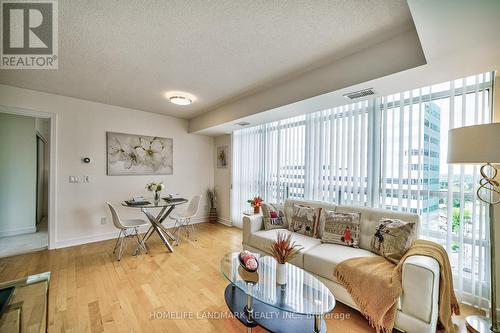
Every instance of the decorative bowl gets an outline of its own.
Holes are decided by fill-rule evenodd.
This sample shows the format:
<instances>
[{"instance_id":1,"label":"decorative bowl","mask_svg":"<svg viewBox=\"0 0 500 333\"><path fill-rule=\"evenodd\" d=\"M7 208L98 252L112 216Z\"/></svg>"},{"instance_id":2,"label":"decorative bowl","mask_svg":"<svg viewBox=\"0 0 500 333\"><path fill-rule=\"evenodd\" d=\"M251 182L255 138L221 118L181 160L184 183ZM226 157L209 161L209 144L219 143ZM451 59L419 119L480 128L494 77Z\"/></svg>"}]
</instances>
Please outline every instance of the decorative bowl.
<instances>
[{"instance_id":1,"label":"decorative bowl","mask_svg":"<svg viewBox=\"0 0 500 333\"><path fill-rule=\"evenodd\" d=\"M258 270L259 264L257 256L256 256L252 254L255 258L257 265L255 269L250 269L246 267L245 263L242 258L243 251L238 256L239 262L242 268L249 272L256 272Z\"/></svg>"}]
</instances>

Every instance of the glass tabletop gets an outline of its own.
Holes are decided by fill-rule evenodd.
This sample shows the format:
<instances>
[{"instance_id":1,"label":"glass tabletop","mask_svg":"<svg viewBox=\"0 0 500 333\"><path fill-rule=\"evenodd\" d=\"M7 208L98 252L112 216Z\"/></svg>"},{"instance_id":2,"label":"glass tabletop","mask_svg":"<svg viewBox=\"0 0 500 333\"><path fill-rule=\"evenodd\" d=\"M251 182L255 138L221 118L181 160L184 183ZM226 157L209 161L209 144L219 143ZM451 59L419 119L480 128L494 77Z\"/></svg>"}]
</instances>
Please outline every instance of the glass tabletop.
<instances>
[{"instance_id":1,"label":"glass tabletop","mask_svg":"<svg viewBox=\"0 0 500 333\"><path fill-rule=\"evenodd\" d=\"M128 201L122 202L122 206L133 208L160 208L180 205L188 202L188 200L183 198L174 199L162 198L159 202L155 203L153 199L154 198L147 198L145 199L149 202L142 204L128 204Z\"/></svg>"},{"instance_id":2,"label":"glass tabletop","mask_svg":"<svg viewBox=\"0 0 500 333\"><path fill-rule=\"evenodd\" d=\"M276 267L277 263L275 259L269 256L262 256L256 255L259 259L259 265L257 273L250 273L246 271L241 267L238 257L239 253L228 253L222 259L220 265L221 274L235 286L248 295L250 291L252 297L266 304L284 311L304 315L321 315L332 311L335 305L335 299L332 293L324 284L311 274L296 266L287 263L287 285L279 285L276 281Z\"/></svg>"},{"instance_id":3,"label":"glass tabletop","mask_svg":"<svg viewBox=\"0 0 500 333\"><path fill-rule=\"evenodd\" d=\"M5 301L8 302L4 312L1 316L0 323L0 332L10 333L11 332L46 332L47 328L48 289L49 291L50 272L38 274L11 281L0 283L0 290L14 289L12 293Z\"/></svg>"}]
</instances>

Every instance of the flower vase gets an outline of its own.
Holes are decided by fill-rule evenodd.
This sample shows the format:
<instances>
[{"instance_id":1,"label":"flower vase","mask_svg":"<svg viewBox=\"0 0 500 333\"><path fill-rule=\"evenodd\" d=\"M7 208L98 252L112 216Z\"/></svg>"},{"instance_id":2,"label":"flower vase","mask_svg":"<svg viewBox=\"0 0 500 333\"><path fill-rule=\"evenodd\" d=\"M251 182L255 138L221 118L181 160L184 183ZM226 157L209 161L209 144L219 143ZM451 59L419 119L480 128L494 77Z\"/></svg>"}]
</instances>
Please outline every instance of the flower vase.
<instances>
[{"instance_id":1,"label":"flower vase","mask_svg":"<svg viewBox=\"0 0 500 333\"><path fill-rule=\"evenodd\" d=\"M160 202L161 194L160 196L161 191L155 191L154 194L154 203L157 204Z\"/></svg>"},{"instance_id":2,"label":"flower vase","mask_svg":"<svg viewBox=\"0 0 500 333\"><path fill-rule=\"evenodd\" d=\"M260 212L260 206L256 206L252 207L254 208L254 214L259 214Z\"/></svg>"},{"instance_id":3,"label":"flower vase","mask_svg":"<svg viewBox=\"0 0 500 333\"><path fill-rule=\"evenodd\" d=\"M277 263L276 268L276 282L280 285L285 285L287 282L287 268L286 264Z\"/></svg>"},{"instance_id":4,"label":"flower vase","mask_svg":"<svg viewBox=\"0 0 500 333\"><path fill-rule=\"evenodd\" d=\"M216 223L218 219L217 212L215 207L211 207L209 213L209 223Z\"/></svg>"}]
</instances>

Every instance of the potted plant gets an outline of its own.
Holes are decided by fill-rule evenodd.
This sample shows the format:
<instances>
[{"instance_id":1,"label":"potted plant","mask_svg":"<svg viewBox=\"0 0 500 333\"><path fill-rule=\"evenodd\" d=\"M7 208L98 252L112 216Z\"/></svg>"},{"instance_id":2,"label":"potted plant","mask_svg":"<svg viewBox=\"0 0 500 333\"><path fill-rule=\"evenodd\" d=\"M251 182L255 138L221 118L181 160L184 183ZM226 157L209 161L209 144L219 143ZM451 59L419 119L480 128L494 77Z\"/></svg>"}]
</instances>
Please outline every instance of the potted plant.
<instances>
[{"instance_id":1,"label":"potted plant","mask_svg":"<svg viewBox=\"0 0 500 333\"><path fill-rule=\"evenodd\" d=\"M258 214L260 212L260 208L263 202L262 198L259 197L261 196L257 196L252 199L246 201L252 206L254 210L254 214Z\"/></svg>"},{"instance_id":2,"label":"potted plant","mask_svg":"<svg viewBox=\"0 0 500 333\"><path fill-rule=\"evenodd\" d=\"M215 187L207 189L207 196L209 200L210 209L209 212L209 223L216 223L218 218L217 216L216 205L216 194Z\"/></svg>"},{"instance_id":3,"label":"potted plant","mask_svg":"<svg viewBox=\"0 0 500 333\"><path fill-rule=\"evenodd\" d=\"M149 191L154 192L154 200L155 204L158 204L160 200L160 193L165 187L163 183L164 182L150 182L152 183L148 183L145 188Z\"/></svg>"},{"instance_id":4,"label":"potted plant","mask_svg":"<svg viewBox=\"0 0 500 333\"><path fill-rule=\"evenodd\" d=\"M303 248L301 247L291 240L292 234L285 232L277 232L277 237L275 241L271 246L270 250L271 254L277 262L276 271L276 279L277 283L282 285L287 283L287 270L286 263L293 259Z\"/></svg>"}]
</instances>

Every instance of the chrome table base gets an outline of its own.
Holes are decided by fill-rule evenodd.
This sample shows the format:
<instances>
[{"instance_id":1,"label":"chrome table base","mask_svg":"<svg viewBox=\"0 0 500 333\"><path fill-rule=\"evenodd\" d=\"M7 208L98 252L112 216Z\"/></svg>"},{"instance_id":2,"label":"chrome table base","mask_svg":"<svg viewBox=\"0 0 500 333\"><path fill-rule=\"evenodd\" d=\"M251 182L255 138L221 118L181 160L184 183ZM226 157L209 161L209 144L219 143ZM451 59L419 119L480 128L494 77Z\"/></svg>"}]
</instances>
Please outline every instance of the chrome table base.
<instances>
[{"instance_id":1,"label":"chrome table base","mask_svg":"<svg viewBox=\"0 0 500 333\"><path fill-rule=\"evenodd\" d=\"M271 332L304 333L327 333L326 322L321 315L315 315L313 316L293 314L283 310L278 309L263 303L246 294L234 285L230 284L225 288L225 300L230 311L234 314L235 318L241 322L246 328L247 333L251 333L253 328L257 326L263 327L266 331Z\"/></svg>"},{"instance_id":2,"label":"chrome table base","mask_svg":"<svg viewBox=\"0 0 500 333\"><path fill-rule=\"evenodd\" d=\"M169 240L176 241L176 238L161 224L169 215L173 210L176 206L172 206L168 207L163 207L162 209L156 217L154 216L145 208L141 209L148 218L151 224L151 225L137 248L132 255L139 255L141 248L147 249L146 242L152 234L153 232L157 233L164 244L171 252L173 252L173 248Z\"/></svg>"}]
</instances>

